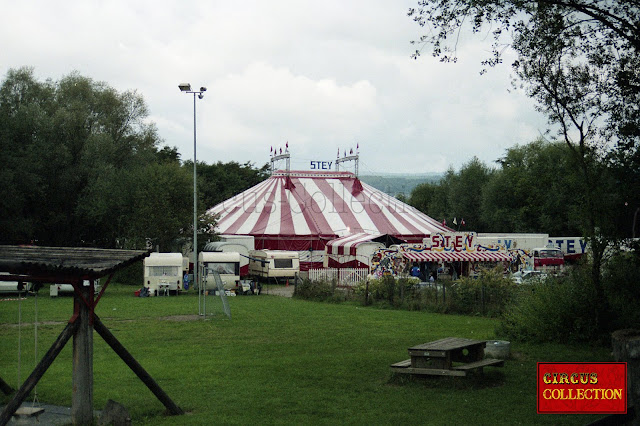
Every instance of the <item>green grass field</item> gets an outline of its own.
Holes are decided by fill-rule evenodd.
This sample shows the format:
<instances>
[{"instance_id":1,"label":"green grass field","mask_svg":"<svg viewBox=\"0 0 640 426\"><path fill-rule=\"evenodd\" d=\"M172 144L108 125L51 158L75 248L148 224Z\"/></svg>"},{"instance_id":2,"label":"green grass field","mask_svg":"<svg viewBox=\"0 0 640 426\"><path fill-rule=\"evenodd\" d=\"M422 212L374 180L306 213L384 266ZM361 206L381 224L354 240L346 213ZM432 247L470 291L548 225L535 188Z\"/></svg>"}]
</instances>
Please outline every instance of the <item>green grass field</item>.
<instances>
[{"instance_id":1,"label":"green grass field","mask_svg":"<svg viewBox=\"0 0 640 426\"><path fill-rule=\"evenodd\" d=\"M164 416L164 407L98 335L94 333L94 407L101 410L109 398L121 403L131 412L134 424L395 424L586 424L600 417L583 415L536 415L536 362L611 361L609 349L569 346L553 344L536 345L511 342L512 355L503 368L486 368L483 378L444 378L412 379L392 375L388 365L407 358L407 347L448 336L482 339L500 338L494 335L495 319L376 309L350 304L316 303L270 295L229 298L233 320L223 315L219 298L209 297L206 304L214 315L178 320L174 316L198 314L198 297L194 292L175 297L135 298L131 287L110 285L96 310L103 322L186 414L179 417ZM18 301L0 301L0 376L14 388L17 381L18 333L21 340L21 375L24 380L34 367L34 297L21 301L22 327L18 328ZM38 298L38 345L40 358L59 334L73 311L72 297L49 298L46 286ZM36 391L42 403L71 406L71 341L39 383ZM1 400L4 405L10 398L3 395Z\"/></svg>"}]
</instances>

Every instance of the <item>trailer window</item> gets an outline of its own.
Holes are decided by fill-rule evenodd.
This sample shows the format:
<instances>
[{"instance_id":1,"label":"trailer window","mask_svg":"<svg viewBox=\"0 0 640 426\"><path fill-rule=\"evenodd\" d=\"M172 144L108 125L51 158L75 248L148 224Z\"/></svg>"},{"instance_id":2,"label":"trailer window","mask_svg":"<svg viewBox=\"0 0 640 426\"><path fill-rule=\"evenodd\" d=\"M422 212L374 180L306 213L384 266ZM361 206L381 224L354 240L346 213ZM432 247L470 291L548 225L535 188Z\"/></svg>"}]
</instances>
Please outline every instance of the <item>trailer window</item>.
<instances>
[{"instance_id":1,"label":"trailer window","mask_svg":"<svg viewBox=\"0 0 640 426\"><path fill-rule=\"evenodd\" d=\"M283 268L292 268L293 266L293 260L291 259L274 259L274 268L278 269Z\"/></svg>"},{"instance_id":2,"label":"trailer window","mask_svg":"<svg viewBox=\"0 0 640 426\"><path fill-rule=\"evenodd\" d=\"M179 267L175 266L148 266L148 276L152 277L163 276L175 276L179 274Z\"/></svg>"},{"instance_id":3,"label":"trailer window","mask_svg":"<svg viewBox=\"0 0 640 426\"><path fill-rule=\"evenodd\" d=\"M207 263L207 273L210 274L216 272L221 275L239 275L239 263L235 262L217 262L215 263Z\"/></svg>"}]
</instances>

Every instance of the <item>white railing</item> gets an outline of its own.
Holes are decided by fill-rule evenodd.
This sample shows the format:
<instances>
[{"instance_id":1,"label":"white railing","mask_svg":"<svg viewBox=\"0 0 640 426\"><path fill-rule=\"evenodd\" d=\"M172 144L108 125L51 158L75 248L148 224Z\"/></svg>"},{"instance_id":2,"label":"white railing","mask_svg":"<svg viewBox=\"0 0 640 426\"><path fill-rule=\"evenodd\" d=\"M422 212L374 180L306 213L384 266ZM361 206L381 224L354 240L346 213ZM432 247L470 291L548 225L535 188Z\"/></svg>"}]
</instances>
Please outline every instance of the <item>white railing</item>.
<instances>
[{"instance_id":1,"label":"white railing","mask_svg":"<svg viewBox=\"0 0 640 426\"><path fill-rule=\"evenodd\" d=\"M311 269L308 271L310 281L331 281L336 280L339 286L353 286L365 280L369 273L369 268L324 268L322 269Z\"/></svg>"}]
</instances>

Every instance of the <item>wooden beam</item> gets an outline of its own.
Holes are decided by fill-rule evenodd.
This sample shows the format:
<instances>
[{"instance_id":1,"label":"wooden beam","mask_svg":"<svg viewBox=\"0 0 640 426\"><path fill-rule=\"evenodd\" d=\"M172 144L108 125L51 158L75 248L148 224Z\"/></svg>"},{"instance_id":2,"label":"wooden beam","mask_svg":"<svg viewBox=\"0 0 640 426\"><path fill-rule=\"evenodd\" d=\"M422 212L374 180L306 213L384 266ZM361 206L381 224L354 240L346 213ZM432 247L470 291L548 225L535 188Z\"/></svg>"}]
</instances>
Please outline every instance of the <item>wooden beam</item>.
<instances>
[{"instance_id":1,"label":"wooden beam","mask_svg":"<svg viewBox=\"0 0 640 426\"><path fill-rule=\"evenodd\" d=\"M9 385L0 377L0 389L5 395L9 395L15 390Z\"/></svg>"},{"instance_id":2,"label":"wooden beam","mask_svg":"<svg viewBox=\"0 0 640 426\"><path fill-rule=\"evenodd\" d=\"M83 300L74 293L74 302L76 311L79 315L76 321L78 325L73 340L72 398L71 417L73 425L93 424L93 327L91 323L91 308L87 305L86 300L91 298L93 290L93 285L86 287L82 285L82 279L74 283L74 290L79 293Z\"/></svg>"},{"instance_id":3,"label":"wooden beam","mask_svg":"<svg viewBox=\"0 0 640 426\"><path fill-rule=\"evenodd\" d=\"M162 389L149 374L135 359L108 329L101 321L98 316L94 314L94 329L105 341L120 357L125 363L151 391L172 415L181 415L185 412L174 403L171 399Z\"/></svg>"},{"instance_id":4,"label":"wooden beam","mask_svg":"<svg viewBox=\"0 0 640 426\"><path fill-rule=\"evenodd\" d=\"M6 425L16 411L50 366L69 340L74 334L78 326L75 322L69 322L65 327L59 336L30 375L25 381L9 403L5 407L3 411L0 415L0 425Z\"/></svg>"}]
</instances>

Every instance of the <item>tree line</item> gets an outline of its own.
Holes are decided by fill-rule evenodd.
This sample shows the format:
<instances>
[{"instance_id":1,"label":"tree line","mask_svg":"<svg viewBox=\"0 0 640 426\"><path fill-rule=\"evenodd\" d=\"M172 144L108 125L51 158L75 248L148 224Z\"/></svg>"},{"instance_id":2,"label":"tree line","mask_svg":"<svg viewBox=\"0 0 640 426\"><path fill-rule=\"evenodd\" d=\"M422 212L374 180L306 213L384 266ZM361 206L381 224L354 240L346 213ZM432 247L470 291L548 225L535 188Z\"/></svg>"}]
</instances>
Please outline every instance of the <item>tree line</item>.
<instances>
[{"instance_id":1,"label":"tree line","mask_svg":"<svg viewBox=\"0 0 640 426\"><path fill-rule=\"evenodd\" d=\"M135 91L119 92L102 82L98 82L74 72L58 80L37 81L31 68L10 69L0 87L0 226L0 244L34 244L46 246L90 246L94 247L140 249L151 246L166 251L178 250L191 239L193 232L193 161L181 161L177 148L165 146L154 124L147 121L148 109L142 96ZM268 165L258 168L250 163L240 164L236 162L208 164L198 161L198 202L201 233L211 235L212 219L203 214L205 210L239 192L262 181L267 175Z\"/></svg>"},{"instance_id":2,"label":"tree line","mask_svg":"<svg viewBox=\"0 0 640 426\"><path fill-rule=\"evenodd\" d=\"M419 184L405 201L437 220L446 221L447 225L456 229L480 232L511 233L547 233L552 236L583 236L587 213L585 203L585 183L573 154L564 142L552 142L539 139L524 145L520 145L507 149L504 156L496 160L496 167L491 167L474 157L457 171L451 167L439 182ZM596 209L601 230L609 239L622 239L637 236L640 230L633 222L638 220L640 205L640 195L638 191L639 171L627 168L625 164L617 161L615 154L602 157L592 156L591 161L599 163L592 165L600 170L598 186L590 189L598 192ZM455 217L458 225L452 224Z\"/></svg>"}]
</instances>

